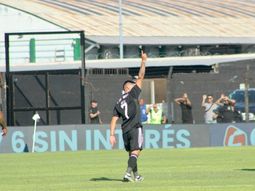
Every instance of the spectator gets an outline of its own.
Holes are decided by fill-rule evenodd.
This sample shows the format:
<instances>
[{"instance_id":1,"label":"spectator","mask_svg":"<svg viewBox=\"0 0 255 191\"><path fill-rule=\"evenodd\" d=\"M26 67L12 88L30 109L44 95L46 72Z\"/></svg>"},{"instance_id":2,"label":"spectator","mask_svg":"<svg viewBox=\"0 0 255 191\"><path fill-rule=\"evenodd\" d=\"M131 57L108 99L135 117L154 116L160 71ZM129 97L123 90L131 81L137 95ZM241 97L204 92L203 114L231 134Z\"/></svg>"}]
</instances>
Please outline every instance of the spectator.
<instances>
[{"instance_id":1,"label":"spectator","mask_svg":"<svg viewBox=\"0 0 255 191\"><path fill-rule=\"evenodd\" d=\"M180 104L182 116L182 122L185 124L192 124L193 122L192 109L192 105L190 99L188 97L187 93L184 93L182 97L178 98L175 99L175 101L179 106Z\"/></svg>"},{"instance_id":2,"label":"spectator","mask_svg":"<svg viewBox=\"0 0 255 191\"><path fill-rule=\"evenodd\" d=\"M98 109L98 104L96 100L92 100L91 103L90 110L89 108L89 113L90 123L93 124L102 124L102 122L100 116L100 111Z\"/></svg>"},{"instance_id":3,"label":"spectator","mask_svg":"<svg viewBox=\"0 0 255 191\"><path fill-rule=\"evenodd\" d=\"M234 122L239 123L243 122L243 120L242 115L240 111L237 111L234 107Z\"/></svg>"},{"instance_id":4,"label":"spectator","mask_svg":"<svg viewBox=\"0 0 255 191\"><path fill-rule=\"evenodd\" d=\"M211 95L203 95L202 100L202 105L201 105L204 110L204 117L205 123L209 124L212 123L217 123L217 121L214 117L214 109L215 111L218 107L218 104L213 102L213 96Z\"/></svg>"},{"instance_id":5,"label":"spectator","mask_svg":"<svg viewBox=\"0 0 255 191\"><path fill-rule=\"evenodd\" d=\"M0 111L0 126L2 127L2 131L0 136L4 136L7 135L7 130L8 132L7 128L7 125L5 120L4 117L3 113L4 112ZM0 107L1 109L1 105Z\"/></svg>"},{"instance_id":6,"label":"spectator","mask_svg":"<svg viewBox=\"0 0 255 191\"><path fill-rule=\"evenodd\" d=\"M168 119L167 114L169 113L168 110L168 104L164 101L166 100L162 100L162 110L165 115L166 119L166 123L168 123Z\"/></svg>"},{"instance_id":7,"label":"spectator","mask_svg":"<svg viewBox=\"0 0 255 191\"><path fill-rule=\"evenodd\" d=\"M165 124L166 122L166 117L161 108L159 108L157 104L153 104L152 108L149 108L147 111L147 112L150 116L150 122L148 123L153 124Z\"/></svg>"},{"instance_id":8,"label":"spectator","mask_svg":"<svg viewBox=\"0 0 255 191\"><path fill-rule=\"evenodd\" d=\"M144 104L144 100L142 99L140 99L139 102L140 108L140 112L141 122L142 124L146 124L148 119L147 113L146 104Z\"/></svg>"},{"instance_id":9,"label":"spectator","mask_svg":"<svg viewBox=\"0 0 255 191\"><path fill-rule=\"evenodd\" d=\"M222 123L231 123L235 122L235 116L236 116L234 108L235 100L233 100L223 94L222 94L220 98L219 98L217 102L219 105L219 107L213 112L215 113L214 118L217 119L217 122Z\"/></svg>"}]
</instances>

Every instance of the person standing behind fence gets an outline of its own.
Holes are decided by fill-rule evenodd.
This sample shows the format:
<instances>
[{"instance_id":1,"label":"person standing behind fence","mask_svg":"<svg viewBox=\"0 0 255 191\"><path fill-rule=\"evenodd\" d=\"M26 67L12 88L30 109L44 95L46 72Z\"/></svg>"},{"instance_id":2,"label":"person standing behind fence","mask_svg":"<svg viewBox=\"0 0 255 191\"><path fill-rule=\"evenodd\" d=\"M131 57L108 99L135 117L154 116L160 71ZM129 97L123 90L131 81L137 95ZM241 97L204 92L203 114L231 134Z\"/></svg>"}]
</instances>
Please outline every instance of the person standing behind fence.
<instances>
[{"instance_id":1,"label":"person standing behind fence","mask_svg":"<svg viewBox=\"0 0 255 191\"><path fill-rule=\"evenodd\" d=\"M140 112L141 122L142 124L146 124L148 119L146 105L144 102L144 99L140 99L139 102L140 108Z\"/></svg>"},{"instance_id":2,"label":"person standing behind fence","mask_svg":"<svg viewBox=\"0 0 255 191\"><path fill-rule=\"evenodd\" d=\"M7 126L4 116L3 109L2 100L0 100L0 126L2 127L2 131L0 137L1 135L3 136L7 135L8 129L7 131ZM0 95L2 90L2 89L4 86L4 84L2 78L2 74L0 77Z\"/></svg>"},{"instance_id":3,"label":"person standing behind fence","mask_svg":"<svg viewBox=\"0 0 255 191\"><path fill-rule=\"evenodd\" d=\"M179 105L180 105L182 116L182 122L185 124L191 124L193 123L192 106L190 99L188 97L187 93L184 93L182 97L178 98L175 99L175 102Z\"/></svg>"},{"instance_id":4,"label":"person standing behind fence","mask_svg":"<svg viewBox=\"0 0 255 191\"><path fill-rule=\"evenodd\" d=\"M164 114L162 109L160 108L159 107L157 104L153 104L153 107L148 109L148 111L147 111L150 116L150 120L149 124L165 124L166 122L166 118L165 114Z\"/></svg>"},{"instance_id":5,"label":"person standing behind fence","mask_svg":"<svg viewBox=\"0 0 255 191\"><path fill-rule=\"evenodd\" d=\"M3 112L1 110L0 113L0 124L2 128L2 132L0 136L2 135L3 136L7 135L7 126L6 122L4 118Z\"/></svg>"},{"instance_id":6,"label":"person standing behind fence","mask_svg":"<svg viewBox=\"0 0 255 191\"><path fill-rule=\"evenodd\" d=\"M214 115L214 109L215 111L218 107L218 104L213 102L213 96L211 95L203 95L202 99L202 103L201 105L204 110L204 117L205 123L209 124L212 123L217 123L217 121L214 117L215 113Z\"/></svg>"},{"instance_id":7,"label":"person standing behind fence","mask_svg":"<svg viewBox=\"0 0 255 191\"><path fill-rule=\"evenodd\" d=\"M96 100L92 100L91 103L90 110L89 108L89 113L90 123L93 124L102 124L102 122L100 116L100 111L98 109L98 104Z\"/></svg>"},{"instance_id":8,"label":"person standing behind fence","mask_svg":"<svg viewBox=\"0 0 255 191\"><path fill-rule=\"evenodd\" d=\"M235 100L231 99L223 94L222 94L220 98L218 99L217 103L219 103L219 107L215 110L214 111L215 114L214 117L215 118L217 119L217 122L222 123L231 123L235 122L235 109L234 111Z\"/></svg>"}]
</instances>

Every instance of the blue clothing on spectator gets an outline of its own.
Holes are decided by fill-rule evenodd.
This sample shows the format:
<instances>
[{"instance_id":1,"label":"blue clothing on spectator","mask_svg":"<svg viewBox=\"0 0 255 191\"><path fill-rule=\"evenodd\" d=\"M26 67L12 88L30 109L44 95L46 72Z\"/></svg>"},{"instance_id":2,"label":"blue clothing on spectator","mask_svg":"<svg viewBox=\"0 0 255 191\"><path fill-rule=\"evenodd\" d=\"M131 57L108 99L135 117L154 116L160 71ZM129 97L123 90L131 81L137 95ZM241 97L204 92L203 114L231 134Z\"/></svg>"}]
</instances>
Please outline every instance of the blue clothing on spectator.
<instances>
[{"instance_id":1,"label":"blue clothing on spectator","mask_svg":"<svg viewBox=\"0 0 255 191\"><path fill-rule=\"evenodd\" d=\"M140 105L140 116L141 114L140 118L141 116L141 121L142 123L147 121L148 119L146 111L146 105L144 104L145 105Z\"/></svg>"}]
</instances>

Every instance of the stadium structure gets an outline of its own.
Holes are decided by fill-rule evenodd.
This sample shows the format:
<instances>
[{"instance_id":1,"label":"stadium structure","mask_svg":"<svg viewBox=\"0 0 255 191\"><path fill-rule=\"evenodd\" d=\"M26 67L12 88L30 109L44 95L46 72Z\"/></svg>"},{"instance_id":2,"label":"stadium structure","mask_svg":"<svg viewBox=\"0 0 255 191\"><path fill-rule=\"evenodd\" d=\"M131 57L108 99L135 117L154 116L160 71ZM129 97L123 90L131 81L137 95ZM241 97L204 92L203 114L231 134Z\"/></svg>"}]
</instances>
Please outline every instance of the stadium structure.
<instances>
[{"instance_id":1,"label":"stadium structure","mask_svg":"<svg viewBox=\"0 0 255 191\"><path fill-rule=\"evenodd\" d=\"M85 31L85 41L86 77L81 84L85 81L85 100L96 99L104 110L102 118L104 122L109 122L113 105L119 94L122 81L136 75L139 64L139 53L142 48L149 55L147 74L147 80L144 86L143 96L147 103L160 102L164 99L168 104L168 118L172 121L178 122L179 111L172 102L175 97L186 91L191 95L194 105L194 111L196 122L201 123L203 118L200 103L201 95L210 92L217 96L221 93L227 94L238 87L248 75L246 68L249 68L249 73L254 72L255 47L255 3L251 0L242 1L236 0L223 1L217 0L196 0L192 1L184 0L172 1L162 0L156 1L150 0L146 1L122 0L120 15L120 2L111 0L98 0L94 1L84 0L74 0L70 1L58 0L0 0L1 28L1 36L0 63L1 72L5 72L5 52L4 33L15 33L18 39L24 38L25 33L57 31ZM53 58L47 58L43 60L40 52L35 53L38 57L31 59L31 54L27 53L25 57L19 56L15 48L17 44L13 43L13 59L12 63L14 75L13 80L13 92L7 92L7 98L12 96L11 102L7 108L10 117L9 123L13 125L25 125L29 123L25 118L35 111L44 111L42 123L47 124L84 123L86 120L80 114L86 113L89 101L84 103L83 107L73 107L83 100L83 96L70 107L60 107L68 94L55 94L60 100L54 100L54 93L46 94L46 107L36 103L39 99L29 96L34 91L32 82L36 73L35 81L47 92L46 85L40 81L47 73L62 74L62 77L54 76L52 82L54 88L65 81L68 90L73 84L68 82L77 80L77 76L71 77L67 72L81 69L80 61L75 60L75 51L70 48L54 49ZM123 42L124 59L120 59L120 46ZM254 85L254 77L250 75L250 86ZM31 86L27 90L21 79ZM81 87L77 86L73 91L80 91ZM52 102L55 107L49 107L48 102ZM27 104L19 105L20 102L26 102ZM27 81L25 75L29 76ZM70 77L68 81L66 75Z\"/></svg>"}]
</instances>

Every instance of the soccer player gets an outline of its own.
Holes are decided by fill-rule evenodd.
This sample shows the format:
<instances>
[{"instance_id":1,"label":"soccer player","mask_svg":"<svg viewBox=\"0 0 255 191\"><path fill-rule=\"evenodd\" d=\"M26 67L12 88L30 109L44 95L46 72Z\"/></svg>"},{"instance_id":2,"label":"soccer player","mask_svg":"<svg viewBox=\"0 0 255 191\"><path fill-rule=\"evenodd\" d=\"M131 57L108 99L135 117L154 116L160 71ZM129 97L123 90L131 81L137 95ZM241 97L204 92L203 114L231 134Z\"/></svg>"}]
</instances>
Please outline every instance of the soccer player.
<instances>
[{"instance_id":1,"label":"soccer player","mask_svg":"<svg viewBox=\"0 0 255 191\"><path fill-rule=\"evenodd\" d=\"M121 116L123 122L121 126L123 135L124 145L126 150L129 154L128 165L127 170L124 176L123 181L129 182L136 181L142 181L143 177L138 174L137 160L140 153L142 149L143 137L143 132L142 125L140 119L140 108L138 100L139 96L141 92L142 83L144 78L145 72L145 63L147 59L147 55L142 50L141 55L141 64L137 80L136 81L128 80L123 83L123 94L114 107L113 116L111 120L110 129L110 142L113 148L116 142L115 134L115 130L117 121ZM131 173L133 172L134 178L133 180Z\"/></svg>"}]
</instances>

